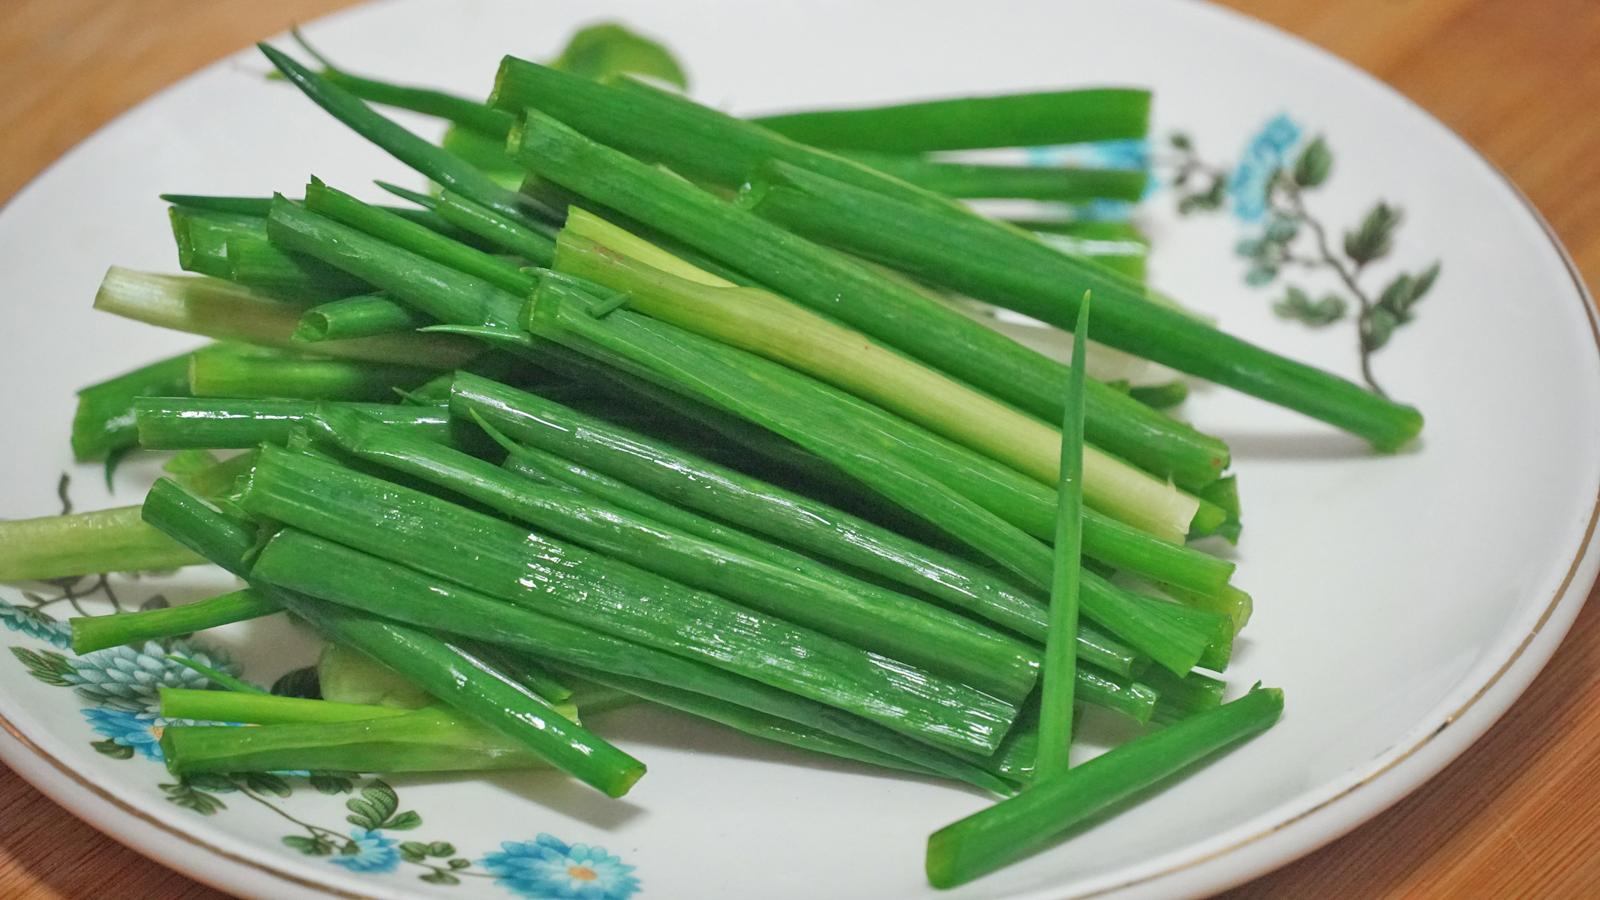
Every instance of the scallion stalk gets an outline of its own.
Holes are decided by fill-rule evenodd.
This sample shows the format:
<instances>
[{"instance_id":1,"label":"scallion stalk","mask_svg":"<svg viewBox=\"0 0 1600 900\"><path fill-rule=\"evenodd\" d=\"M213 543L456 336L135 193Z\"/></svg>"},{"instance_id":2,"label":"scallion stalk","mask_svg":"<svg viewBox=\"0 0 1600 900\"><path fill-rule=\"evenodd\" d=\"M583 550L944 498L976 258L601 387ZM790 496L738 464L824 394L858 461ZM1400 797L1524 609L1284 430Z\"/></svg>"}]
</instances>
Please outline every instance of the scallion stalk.
<instances>
[{"instance_id":1,"label":"scallion stalk","mask_svg":"<svg viewBox=\"0 0 1600 900\"><path fill-rule=\"evenodd\" d=\"M293 337L302 309L228 282L204 277L158 275L113 267L109 268L95 298L95 308L141 322L210 337L292 350L299 346ZM405 363L442 369L456 368L481 351L473 344L449 335L406 334L319 343L317 353L347 359Z\"/></svg>"},{"instance_id":2,"label":"scallion stalk","mask_svg":"<svg viewBox=\"0 0 1600 900\"><path fill-rule=\"evenodd\" d=\"M1067 368L862 263L794 235L726 203L695 186L588 139L549 116L533 114L512 139L518 158L538 173L739 270L791 300L846 323L873 338L1035 416L1054 422L1060 415ZM1090 440L1162 477L1170 475L1189 486L1214 482L1228 462L1227 446L1148 409L1103 384L1088 392L1088 431Z\"/></svg>"},{"instance_id":3,"label":"scallion stalk","mask_svg":"<svg viewBox=\"0 0 1600 900\"><path fill-rule=\"evenodd\" d=\"M470 637L519 651L589 675L609 673L700 694L801 724L908 761L944 775L1003 793L1005 787L974 765L864 719L710 665L548 616L523 605L511 604L294 529L284 529L268 543L256 563L260 575L313 596L422 627Z\"/></svg>"},{"instance_id":4,"label":"scallion stalk","mask_svg":"<svg viewBox=\"0 0 1600 900\"><path fill-rule=\"evenodd\" d=\"M483 279L507 291L524 293L532 290L535 279L523 273L518 265L451 239L371 205L315 179L306 187L305 207L312 212L329 217L403 249Z\"/></svg>"},{"instance_id":5,"label":"scallion stalk","mask_svg":"<svg viewBox=\"0 0 1600 900\"><path fill-rule=\"evenodd\" d=\"M281 611L278 605L255 591L245 589L227 593L196 602L163 608L108 615L72 617L70 621L73 652L80 656L101 649L184 635L215 627L265 616ZM196 555L192 561L201 561Z\"/></svg>"},{"instance_id":6,"label":"scallion stalk","mask_svg":"<svg viewBox=\"0 0 1600 900\"><path fill-rule=\"evenodd\" d=\"M1257 688L1238 700L1135 739L1062 774L1038 780L1019 794L933 833L927 842L926 871L930 884L941 889L968 882L1038 850L1070 828L1174 776L1208 756L1262 732L1278 721L1284 704L1281 690Z\"/></svg>"},{"instance_id":7,"label":"scallion stalk","mask_svg":"<svg viewBox=\"0 0 1600 900\"><path fill-rule=\"evenodd\" d=\"M396 391L414 388L435 375L435 370L395 364L298 357L255 350L241 352L234 347L218 346L196 352L190 359L190 391L196 397L275 398L318 400L380 400L394 397Z\"/></svg>"},{"instance_id":8,"label":"scallion stalk","mask_svg":"<svg viewBox=\"0 0 1600 900\"><path fill-rule=\"evenodd\" d=\"M313 306L302 313L292 336L294 341L306 344L354 339L409 332L437 324L436 320L380 293L350 297ZM319 348L307 347L313 353Z\"/></svg>"},{"instance_id":9,"label":"scallion stalk","mask_svg":"<svg viewBox=\"0 0 1600 900\"><path fill-rule=\"evenodd\" d=\"M1103 343L1313 416L1369 439L1378 449L1396 450L1419 434L1423 419L1414 408L1397 404L1334 375L1279 356L1145 298L1140 287L978 217L940 212L776 161L748 204L757 214L807 237L882 261L927 280L1067 328L1071 326L1081 295L1091 290L1100 306L1097 334Z\"/></svg>"},{"instance_id":10,"label":"scallion stalk","mask_svg":"<svg viewBox=\"0 0 1600 900\"><path fill-rule=\"evenodd\" d=\"M1148 177L1143 169L1099 169L1044 165L1033 166L985 164L947 161L906 154L852 152L852 158L896 178L925 189L956 198L977 199L1022 199L1053 202L1079 202L1094 199L1138 201L1145 193Z\"/></svg>"},{"instance_id":11,"label":"scallion stalk","mask_svg":"<svg viewBox=\"0 0 1600 900\"><path fill-rule=\"evenodd\" d=\"M318 410L316 401L285 399L247 399L168 397L138 398L135 407L140 446L150 449L245 449L264 443L283 444L294 429L304 424ZM439 407L376 403L372 404L353 404L349 407L388 424L437 441L453 440L449 412Z\"/></svg>"},{"instance_id":12,"label":"scallion stalk","mask_svg":"<svg viewBox=\"0 0 1600 900\"><path fill-rule=\"evenodd\" d=\"M0 581L33 581L108 572L175 569L202 561L192 552L140 522L140 506L130 506L59 516L0 521Z\"/></svg>"},{"instance_id":13,"label":"scallion stalk","mask_svg":"<svg viewBox=\"0 0 1600 900\"><path fill-rule=\"evenodd\" d=\"M752 123L802 143L826 148L907 153L946 150L1037 146L1144 137L1147 131L1151 96L1148 90L1124 88L1096 88L932 100L864 108L807 111L756 117Z\"/></svg>"},{"instance_id":14,"label":"scallion stalk","mask_svg":"<svg viewBox=\"0 0 1600 900\"><path fill-rule=\"evenodd\" d=\"M1054 429L854 331L758 288L713 286L677 276L567 229L558 238L556 268L628 294L630 309L776 361L839 387L1008 465L1043 483L1054 484L1059 475L1061 439ZM1094 447L1085 447L1086 501L1107 513L1170 540L1185 536L1198 508L1197 500Z\"/></svg>"},{"instance_id":15,"label":"scallion stalk","mask_svg":"<svg viewBox=\"0 0 1600 900\"><path fill-rule=\"evenodd\" d=\"M273 598L333 640L355 648L398 671L465 716L522 744L542 759L611 797L622 797L645 772L644 764L556 712L543 698L471 653L416 629L369 617L339 606L281 590Z\"/></svg>"},{"instance_id":16,"label":"scallion stalk","mask_svg":"<svg viewBox=\"0 0 1600 900\"><path fill-rule=\"evenodd\" d=\"M992 753L1015 713L1014 706L982 692L907 665L889 661L820 634L735 605L716 595L695 591L626 564L563 544L464 507L315 458L266 446L238 503L249 513L337 539L354 547L625 639L685 655L824 703L835 705L909 735L948 747Z\"/></svg>"},{"instance_id":17,"label":"scallion stalk","mask_svg":"<svg viewBox=\"0 0 1600 900\"><path fill-rule=\"evenodd\" d=\"M1037 676L1038 655L1028 645L956 614L840 573L823 573L823 565L770 544L757 553L713 541L585 495L531 483L481 459L362 421L356 413L327 409L318 414L312 431L351 455L443 487L557 537L698 589L705 590L867 649L956 679L1018 704L1032 689Z\"/></svg>"}]
</instances>

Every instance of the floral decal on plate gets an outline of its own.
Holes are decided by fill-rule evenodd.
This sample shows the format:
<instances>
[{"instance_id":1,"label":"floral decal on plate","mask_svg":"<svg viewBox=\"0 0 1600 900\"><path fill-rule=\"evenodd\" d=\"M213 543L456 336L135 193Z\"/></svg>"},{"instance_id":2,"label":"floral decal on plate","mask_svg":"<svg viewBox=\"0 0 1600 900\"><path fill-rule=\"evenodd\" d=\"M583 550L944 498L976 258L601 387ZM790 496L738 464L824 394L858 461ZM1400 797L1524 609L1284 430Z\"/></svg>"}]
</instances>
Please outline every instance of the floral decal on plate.
<instances>
[{"instance_id":1,"label":"floral decal on plate","mask_svg":"<svg viewBox=\"0 0 1600 900\"><path fill-rule=\"evenodd\" d=\"M1324 187L1334 170L1334 154L1323 136L1306 139L1306 129L1285 114L1272 118L1248 140L1238 163L1231 167L1208 164L1198 153L1191 137L1181 132L1168 136L1172 158L1169 182L1176 192L1178 213L1185 215L1218 211L1228 207L1247 231L1235 249L1249 263L1243 279L1249 286L1264 287L1282 281L1282 290L1271 306L1277 315L1318 329L1353 320L1361 377L1377 393L1387 395L1373 372L1372 356L1389 344L1396 331L1414 321L1417 304L1429 293L1440 273L1439 261L1415 271L1398 271L1376 292L1368 275L1372 266L1390 255L1403 216L1400 208L1378 199L1360 221L1334 238L1334 230L1313 212L1307 196ZM1329 286L1317 291L1284 274L1295 270L1320 277Z\"/></svg>"},{"instance_id":2,"label":"floral decal on plate","mask_svg":"<svg viewBox=\"0 0 1600 900\"><path fill-rule=\"evenodd\" d=\"M502 885L525 897L536 898L558 897L579 900L626 900L639 890L639 880L632 873L634 869L601 847L580 844L569 845L547 834L540 834L533 842L503 843L500 851L488 854L480 862Z\"/></svg>"},{"instance_id":3,"label":"floral decal on plate","mask_svg":"<svg viewBox=\"0 0 1600 900\"><path fill-rule=\"evenodd\" d=\"M506 842L475 864L447 841L408 839L425 825L421 813L403 806L399 793L384 780L336 772L202 774L157 782L167 801L201 816L218 815L235 802L260 805L296 829L278 839L285 846L353 873L376 876L408 870L426 884L459 886L465 878L483 879L524 898L624 900L640 890L632 868L598 846L564 843L546 833L529 842ZM10 653L33 678L47 685L71 690L83 705L80 710L98 753L117 760L138 759L158 764L148 770L159 779L167 775L159 737L167 725L188 723L159 716L159 687L203 688L210 685L205 676L175 660L179 656L236 677L240 669L225 653L189 638L71 655L71 628L45 610L66 602L79 614L85 614L84 601L93 600L124 609L108 578L98 577L50 582L54 596L23 591L21 604L0 598L0 623L5 630L37 644L9 646ZM308 811L325 806L329 798L343 798L343 821L326 822ZM302 673L291 673L274 683L273 693L298 694L305 688Z\"/></svg>"}]
</instances>

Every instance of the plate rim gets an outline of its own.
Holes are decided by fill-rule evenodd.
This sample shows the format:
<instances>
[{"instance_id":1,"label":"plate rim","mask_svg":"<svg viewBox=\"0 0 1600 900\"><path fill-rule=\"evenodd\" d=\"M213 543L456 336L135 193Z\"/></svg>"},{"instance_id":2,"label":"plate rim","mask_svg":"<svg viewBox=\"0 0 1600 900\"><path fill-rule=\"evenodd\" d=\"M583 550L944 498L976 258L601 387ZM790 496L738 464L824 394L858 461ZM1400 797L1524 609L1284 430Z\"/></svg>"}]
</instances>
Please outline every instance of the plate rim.
<instances>
[{"instance_id":1,"label":"plate rim","mask_svg":"<svg viewBox=\"0 0 1600 900\"><path fill-rule=\"evenodd\" d=\"M1600 527L1600 497L1597 493L1576 551L1558 586L1529 629L1462 702L1442 701L1421 723L1444 717L1438 725L1374 758L1354 781L1302 809L1292 810L1243 837L1144 874L1070 895L1074 898L1132 895L1202 895L1224 890L1287 865L1344 836L1407 797L1471 748L1528 688L1560 647L1600 578L1600 545L1593 540ZM0 760L33 787L101 833L160 864L223 891L278 898L321 897L376 898L400 896L391 890L351 890L332 872L316 879L300 874L293 865L260 861L229 849L142 809L90 780L36 742L0 711ZM1456 143L1506 189L1554 249L1581 302L1596 358L1600 358L1600 309L1570 253L1545 216L1509 176L1479 148L1410 97L1354 63L1279 26L1208 0L1187 6L1279 42L1338 67L1342 74L1388 94ZM241 51L232 51L183 75L99 125L31 177L0 205L0 216L83 150L87 144L201 75L228 65ZM364 13L398 0L367 0L301 24L314 25ZM1016 900L1045 900L1062 896L1048 887L1018 892ZM1361 791L1380 782L1388 791ZM209 855L182 854L185 846Z\"/></svg>"}]
</instances>

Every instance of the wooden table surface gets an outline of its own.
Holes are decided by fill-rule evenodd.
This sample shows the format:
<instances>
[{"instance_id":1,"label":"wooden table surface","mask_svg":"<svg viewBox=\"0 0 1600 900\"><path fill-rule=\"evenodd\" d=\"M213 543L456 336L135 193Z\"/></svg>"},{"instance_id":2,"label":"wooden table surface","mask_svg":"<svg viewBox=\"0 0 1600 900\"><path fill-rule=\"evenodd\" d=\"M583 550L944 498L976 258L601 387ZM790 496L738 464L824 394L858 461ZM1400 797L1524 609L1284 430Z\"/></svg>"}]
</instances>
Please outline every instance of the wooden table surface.
<instances>
[{"instance_id":1,"label":"wooden table surface","mask_svg":"<svg viewBox=\"0 0 1600 900\"><path fill-rule=\"evenodd\" d=\"M1548 668L1500 725L1422 790L1350 835L1294 864L1234 891L1230 896L1580 896L1600 891L1600 606L1591 602ZM1292 0L1231 0L1229 4L1326 47L1395 86L1463 135L1510 175L1549 218L1593 286L1600 272L1600 2L1582 0L1346 0L1326 4ZM0 0L0 200L9 197L49 162L123 110L202 65L290 25L349 4L345 0ZM172 900L222 896L131 852L58 808L9 771L0 766L0 898L162 897Z\"/></svg>"}]
</instances>

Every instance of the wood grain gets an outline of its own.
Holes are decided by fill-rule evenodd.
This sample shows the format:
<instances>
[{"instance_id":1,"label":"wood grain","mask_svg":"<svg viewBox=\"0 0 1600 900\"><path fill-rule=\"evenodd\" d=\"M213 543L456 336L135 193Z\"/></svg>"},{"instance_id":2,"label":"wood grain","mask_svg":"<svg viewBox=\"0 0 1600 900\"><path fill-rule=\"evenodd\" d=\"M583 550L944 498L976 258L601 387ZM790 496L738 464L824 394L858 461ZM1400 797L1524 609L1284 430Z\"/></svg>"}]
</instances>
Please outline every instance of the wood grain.
<instances>
[{"instance_id":1,"label":"wood grain","mask_svg":"<svg viewBox=\"0 0 1600 900\"><path fill-rule=\"evenodd\" d=\"M1357 897L1584 896L1600 884L1600 605L1590 605L1553 661L1517 707L1494 731L1419 792L1337 843L1228 895L1235 898L1325 896ZM1228 4L1323 46L1393 85L1457 130L1511 176L1552 222L1592 285L1600 269L1600 64L1600 4L1586 0L1360 0L1321 4L1293 0L1229 0ZM7 198L61 153L128 107L200 66L287 26L349 4L337 0L0 0L0 198ZM0 768L0 898L158 897L181 900L222 896L131 852L61 810L7 770Z\"/></svg>"}]
</instances>

